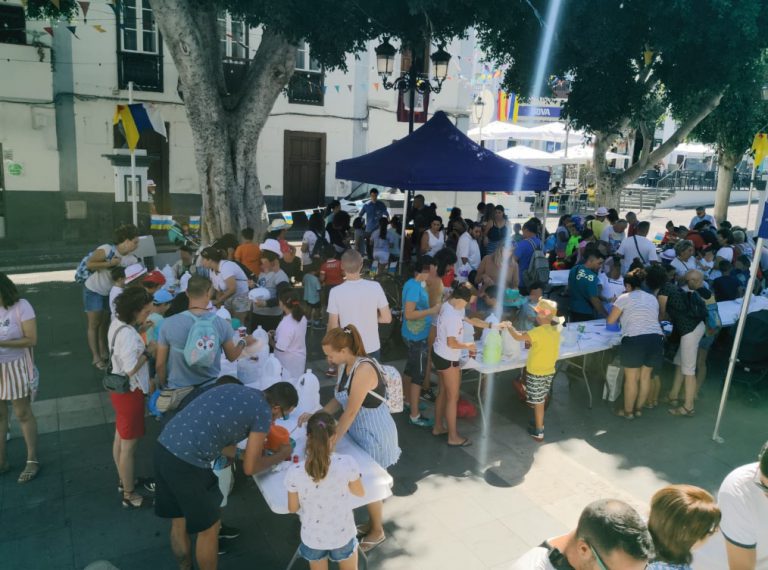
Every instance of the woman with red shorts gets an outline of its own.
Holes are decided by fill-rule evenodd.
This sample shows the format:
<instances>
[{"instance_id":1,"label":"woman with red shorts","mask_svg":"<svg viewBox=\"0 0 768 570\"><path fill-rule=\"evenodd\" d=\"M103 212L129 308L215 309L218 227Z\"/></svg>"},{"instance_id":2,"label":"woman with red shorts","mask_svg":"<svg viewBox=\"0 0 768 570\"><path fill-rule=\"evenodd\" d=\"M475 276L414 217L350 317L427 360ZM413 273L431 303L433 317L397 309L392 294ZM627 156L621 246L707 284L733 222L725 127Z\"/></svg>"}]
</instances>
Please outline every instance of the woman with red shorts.
<instances>
[{"instance_id":1,"label":"woman with red shorts","mask_svg":"<svg viewBox=\"0 0 768 570\"><path fill-rule=\"evenodd\" d=\"M113 447L113 456L120 479L118 488L122 493L122 504L124 508L132 509L139 508L143 501L143 496L135 492L134 468L136 447L139 439L144 435L145 397L150 391L149 359L155 348L153 341L146 347L138 329L143 326L152 307L153 297L143 287L128 288L115 299L116 315L109 328L108 341L111 355L112 373L129 376L131 389L126 393L110 393L111 402L116 414L116 429Z\"/></svg>"}]
</instances>

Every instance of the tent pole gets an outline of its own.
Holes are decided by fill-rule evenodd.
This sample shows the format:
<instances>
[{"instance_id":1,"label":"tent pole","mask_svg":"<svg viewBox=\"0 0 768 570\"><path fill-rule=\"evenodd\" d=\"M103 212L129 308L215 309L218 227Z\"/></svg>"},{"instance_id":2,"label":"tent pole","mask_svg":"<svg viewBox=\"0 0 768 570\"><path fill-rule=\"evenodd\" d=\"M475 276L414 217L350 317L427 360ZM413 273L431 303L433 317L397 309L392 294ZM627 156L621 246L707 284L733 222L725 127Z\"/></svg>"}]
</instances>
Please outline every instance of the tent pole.
<instances>
[{"instance_id":1,"label":"tent pole","mask_svg":"<svg viewBox=\"0 0 768 570\"><path fill-rule=\"evenodd\" d=\"M757 163L753 159L753 165L750 179L750 183L748 197L748 202L746 218L745 227L749 227L752 197L755 184L754 184L756 172Z\"/></svg>"},{"instance_id":2,"label":"tent pole","mask_svg":"<svg viewBox=\"0 0 768 570\"><path fill-rule=\"evenodd\" d=\"M750 276L742 303L732 349L729 360L729 364L724 384L712 439L720 444L724 441L719 432L722 418L729 391L742 338L748 314L749 305L756 281L757 274L760 266L760 261L764 238L759 235L756 243L753 258L750 269ZM756 233L759 234L765 212L765 202L762 203L758 210L758 216L755 223Z\"/></svg>"},{"instance_id":3,"label":"tent pole","mask_svg":"<svg viewBox=\"0 0 768 570\"><path fill-rule=\"evenodd\" d=\"M403 274L404 260L404 251L405 247L407 223L408 215L409 204L411 196L411 191L407 190L405 193L405 200L403 217L401 235L400 253L399 266L399 273L402 277Z\"/></svg>"},{"instance_id":4,"label":"tent pole","mask_svg":"<svg viewBox=\"0 0 768 570\"><path fill-rule=\"evenodd\" d=\"M542 243L542 249L546 240L546 227L548 211L549 193L549 189L547 189L544 194L544 207L542 229L542 235L541 239Z\"/></svg>"},{"instance_id":5,"label":"tent pole","mask_svg":"<svg viewBox=\"0 0 768 570\"><path fill-rule=\"evenodd\" d=\"M136 170L135 149L132 149L130 153L130 167L131 177L132 199L132 221L134 226L138 226L137 205L137 192L139 192L136 176ZM133 103L133 83L131 80L128 85L128 99L129 105Z\"/></svg>"}]
</instances>

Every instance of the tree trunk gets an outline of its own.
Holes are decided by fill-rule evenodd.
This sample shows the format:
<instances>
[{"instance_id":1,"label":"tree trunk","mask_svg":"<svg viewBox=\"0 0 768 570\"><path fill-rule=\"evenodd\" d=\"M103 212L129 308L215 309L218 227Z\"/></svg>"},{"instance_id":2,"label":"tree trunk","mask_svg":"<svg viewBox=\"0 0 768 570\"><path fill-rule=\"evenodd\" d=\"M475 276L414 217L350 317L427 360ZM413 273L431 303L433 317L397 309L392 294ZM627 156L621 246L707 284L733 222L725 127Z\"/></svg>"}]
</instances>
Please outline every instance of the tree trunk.
<instances>
[{"instance_id":1,"label":"tree trunk","mask_svg":"<svg viewBox=\"0 0 768 570\"><path fill-rule=\"evenodd\" d=\"M595 136L594 153L593 158L595 170L596 190L596 205L608 208L614 208L619 209L621 188L617 183L616 178L608 169L608 162L605 156L616 137L615 134L596 132Z\"/></svg>"},{"instance_id":2,"label":"tree trunk","mask_svg":"<svg viewBox=\"0 0 768 570\"><path fill-rule=\"evenodd\" d=\"M733 172L736 165L740 162L742 155L729 154L719 150L718 155L718 166L717 185L714 210L714 215L718 223L726 219L728 206L730 199L730 195L733 183Z\"/></svg>"},{"instance_id":3,"label":"tree trunk","mask_svg":"<svg viewBox=\"0 0 768 570\"><path fill-rule=\"evenodd\" d=\"M260 237L266 227L267 213L257 174L256 149L261 131L276 100L294 71L296 47L279 35L268 31L262 33L261 41L242 82L234 93L228 93L223 74L223 57L217 24L216 3L192 2L185 0L152 0L152 8L160 30L178 71L188 119L192 131L202 204L201 231L205 243L226 233L235 233L245 227L253 227Z\"/></svg>"}]
</instances>

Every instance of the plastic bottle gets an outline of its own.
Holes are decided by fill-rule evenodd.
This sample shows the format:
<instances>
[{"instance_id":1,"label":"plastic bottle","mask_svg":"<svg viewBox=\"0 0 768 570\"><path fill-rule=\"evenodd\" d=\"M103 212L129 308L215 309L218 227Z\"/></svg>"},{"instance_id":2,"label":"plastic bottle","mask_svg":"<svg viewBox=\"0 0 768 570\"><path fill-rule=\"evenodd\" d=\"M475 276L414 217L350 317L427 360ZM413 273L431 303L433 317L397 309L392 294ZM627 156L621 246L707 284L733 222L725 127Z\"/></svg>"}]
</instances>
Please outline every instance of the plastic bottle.
<instances>
[{"instance_id":1,"label":"plastic bottle","mask_svg":"<svg viewBox=\"0 0 768 570\"><path fill-rule=\"evenodd\" d=\"M483 348L483 360L484 364L491 365L499 363L501 361L502 351L502 338L498 331L494 330L489 330L488 334L485 340Z\"/></svg>"},{"instance_id":2,"label":"plastic bottle","mask_svg":"<svg viewBox=\"0 0 768 570\"><path fill-rule=\"evenodd\" d=\"M502 340L502 352L505 360L514 360L520 356L520 342L514 339L509 331L505 329L501 334Z\"/></svg>"},{"instance_id":3,"label":"plastic bottle","mask_svg":"<svg viewBox=\"0 0 768 570\"><path fill-rule=\"evenodd\" d=\"M320 398L319 389L320 391L319 379L313 373L311 369L307 369L306 373L299 378L296 386L299 397L299 408L302 412L313 413L321 408Z\"/></svg>"}]
</instances>

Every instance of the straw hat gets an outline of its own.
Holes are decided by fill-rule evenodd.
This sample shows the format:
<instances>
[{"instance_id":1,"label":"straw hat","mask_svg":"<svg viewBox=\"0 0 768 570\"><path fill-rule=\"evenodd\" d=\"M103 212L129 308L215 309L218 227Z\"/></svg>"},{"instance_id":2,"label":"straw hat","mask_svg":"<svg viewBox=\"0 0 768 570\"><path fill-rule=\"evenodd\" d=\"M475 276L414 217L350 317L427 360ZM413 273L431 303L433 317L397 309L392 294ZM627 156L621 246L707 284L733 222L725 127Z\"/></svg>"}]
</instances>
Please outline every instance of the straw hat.
<instances>
[{"instance_id":1,"label":"straw hat","mask_svg":"<svg viewBox=\"0 0 768 570\"><path fill-rule=\"evenodd\" d=\"M128 266L125 271L125 284L131 283L143 275L146 274L147 270L143 265L139 263L135 263Z\"/></svg>"},{"instance_id":2,"label":"straw hat","mask_svg":"<svg viewBox=\"0 0 768 570\"><path fill-rule=\"evenodd\" d=\"M271 232L280 230L287 229L292 225L284 219L280 218L273 219L268 228L268 231Z\"/></svg>"},{"instance_id":3,"label":"straw hat","mask_svg":"<svg viewBox=\"0 0 768 570\"><path fill-rule=\"evenodd\" d=\"M535 312L540 315L553 317L557 315L557 311L558 307L556 302L548 299L541 298L538 302L534 309Z\"/></svg>"}]
</instances>

